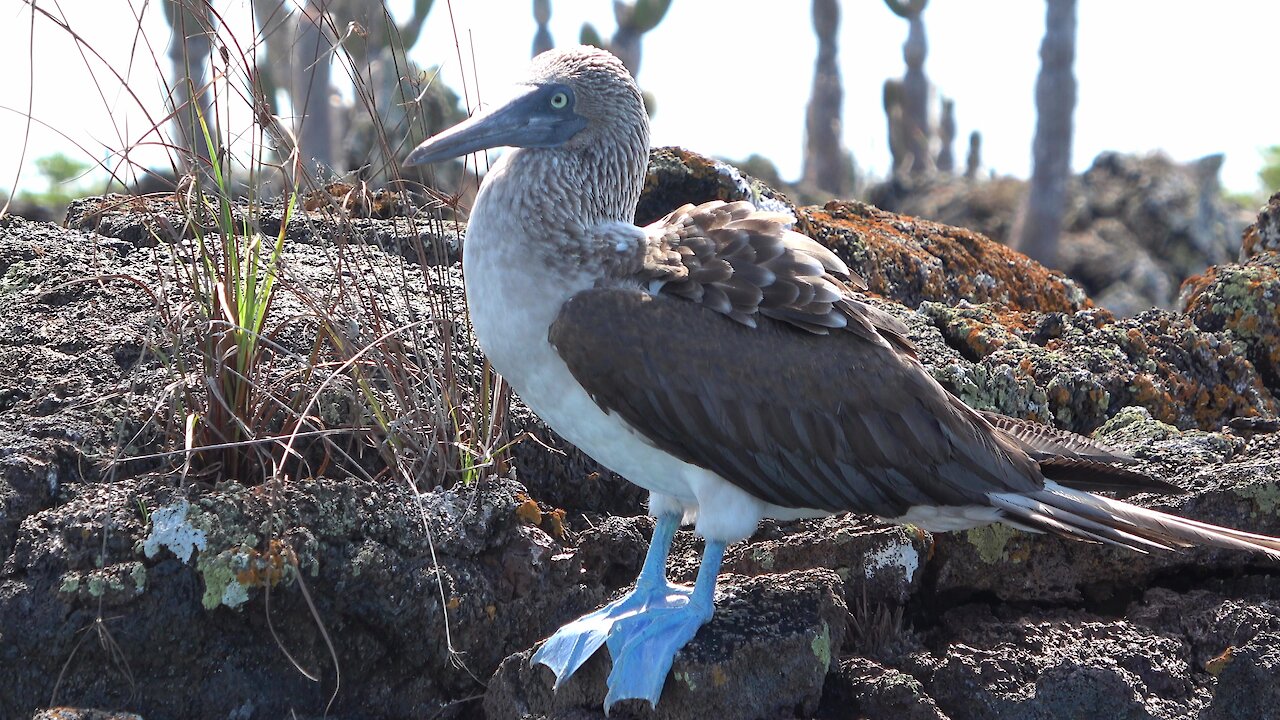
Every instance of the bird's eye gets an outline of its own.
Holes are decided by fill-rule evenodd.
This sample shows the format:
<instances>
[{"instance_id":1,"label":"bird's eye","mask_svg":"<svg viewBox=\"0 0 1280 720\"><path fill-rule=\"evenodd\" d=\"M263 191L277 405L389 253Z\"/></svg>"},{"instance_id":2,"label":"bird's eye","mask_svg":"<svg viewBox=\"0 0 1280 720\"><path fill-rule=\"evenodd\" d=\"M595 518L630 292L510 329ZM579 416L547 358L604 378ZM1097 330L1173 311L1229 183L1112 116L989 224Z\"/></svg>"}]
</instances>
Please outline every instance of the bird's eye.
<instances>
[{"instance_id":1,"label":"bird's eye","mask_svg":"<svg viewBox=\"0 0 1280 720\"><path fill-rule=\"evenodd\" d=\"M562 109L566 107L569 101L566 93L562 92L558 92L551 96L550 101L551 106L556 109Z\"/></svg>"}]
</instances>

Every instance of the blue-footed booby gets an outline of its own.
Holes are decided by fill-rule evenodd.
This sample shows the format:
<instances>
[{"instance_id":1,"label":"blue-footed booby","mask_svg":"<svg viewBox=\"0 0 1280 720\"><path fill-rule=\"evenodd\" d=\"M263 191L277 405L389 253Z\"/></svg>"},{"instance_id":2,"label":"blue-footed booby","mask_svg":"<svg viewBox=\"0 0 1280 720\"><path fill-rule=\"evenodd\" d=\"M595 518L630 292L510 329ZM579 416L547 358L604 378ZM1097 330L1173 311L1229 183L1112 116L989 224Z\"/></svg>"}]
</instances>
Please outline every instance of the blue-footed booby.
<instances>
[{"instance_id":1,"label":"blue-footed booby","mask_svg":"<svg viewBox=\"0 0 1280 720\"><path fill-rule=\"evenodd\" d=\"M511 147L485 175L471 212L463 254L467 303L480 346L526 404L562 436L615 472L648 490L657 528L635 587L619 599L557 630L532 657L555 672L557 688L604 644L612 659L605 710L621 699L644 699L656 705L676 653L712 617L715 584L726 544L748 538L762 518L793 519L853 510L939 532L1002 522L1019 528L1146 551L1202 544L1259 551L1280 560L1280 539L1200 523L1093 494L1092 490L1173 491L1177 488L1125 467L1132 459L1089 439L969 408L945 390L923 367L902 323L864 300L865 282L826 247L789 229L791 218L741 202L686 205L644 228L632 222L648 164L649 126L640 91L621 62L604 50L578 46L539 54L518 96L423 142L408 157L407 164L435 162L499 146ZM673 535L686 522L706 539L702 563L692 588L669 583L665 566Z\"/></svg>"}]
</instances>

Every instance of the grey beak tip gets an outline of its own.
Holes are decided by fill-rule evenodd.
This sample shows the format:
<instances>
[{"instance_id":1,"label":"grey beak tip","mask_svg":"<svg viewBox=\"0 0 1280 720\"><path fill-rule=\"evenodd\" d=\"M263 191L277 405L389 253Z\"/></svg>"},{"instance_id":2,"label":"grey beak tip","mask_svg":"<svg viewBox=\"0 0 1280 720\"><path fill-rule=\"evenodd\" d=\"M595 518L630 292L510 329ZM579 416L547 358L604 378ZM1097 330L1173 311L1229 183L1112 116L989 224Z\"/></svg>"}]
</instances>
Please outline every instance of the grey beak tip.
<instances>
[{"instance_id":1,"label":"grey beak tip","mask_svg":"<svg viewBox=\"0 0 1280 720\"><path fill-rule=\"evenodd\" d=\"M402 165L409 166L428 164L438 161L440 159L431 157L430 152L425 150L421 145L412 151L403 161Z\"/></svg>"}]
</instances>

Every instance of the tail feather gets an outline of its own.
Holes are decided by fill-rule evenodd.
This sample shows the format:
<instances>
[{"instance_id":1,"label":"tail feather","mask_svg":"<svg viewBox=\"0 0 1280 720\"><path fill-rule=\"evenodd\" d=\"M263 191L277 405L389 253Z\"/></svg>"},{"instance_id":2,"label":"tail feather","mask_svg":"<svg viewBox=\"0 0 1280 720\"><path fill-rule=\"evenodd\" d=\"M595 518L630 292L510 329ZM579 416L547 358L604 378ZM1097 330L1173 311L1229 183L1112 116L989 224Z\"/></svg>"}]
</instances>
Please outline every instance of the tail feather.
<instances>
[{"instance_id":1,"label":"tail feather","mask_svg":"<svg viewBox=\"0 0 1280 720\"><path fill-rule=\"evenodd\" d=\"M1260 552L1280 561L1280 538L1251 533L1192 520L1069 488L1048 480L1044 490L1032 494L998 493L990 496L993 505L1006 513L1015 524L1084 540L1121 546L1142 552L1152 549L1174 550L1199 545Z\"/></svg>"},{"instance_id":2,"label":"tail feather","mask_svg":"<svg viewBox=\"0 0 1280 720\"><path fill-rule=\"evenodd\" d=\"M1139 461L1123 451L1091 438L1038 423L987 411L977 411L979 415L995 428L1013 438L1018 445L1034 459L1063 458L1109 463L1134 464Z\"/></svg>"},{"instance_id":3,"label":"tail feather","mask_svg":"<svg viewBox=\"0 0 1280 720\"><path fill-rule=\"evenodd\" d=\"M993 504L1018 520L1020 525L1030 525L1034 530L1047 531L1071 539L1081 539L1124 547L1145 553L1148 549L1167 550L1177 549L1177 546L1155 540L1113 525L1091 519L1088 515L1054 506L1032 496L1009 494L992 496Z\"/></svg>"}]
</instances>

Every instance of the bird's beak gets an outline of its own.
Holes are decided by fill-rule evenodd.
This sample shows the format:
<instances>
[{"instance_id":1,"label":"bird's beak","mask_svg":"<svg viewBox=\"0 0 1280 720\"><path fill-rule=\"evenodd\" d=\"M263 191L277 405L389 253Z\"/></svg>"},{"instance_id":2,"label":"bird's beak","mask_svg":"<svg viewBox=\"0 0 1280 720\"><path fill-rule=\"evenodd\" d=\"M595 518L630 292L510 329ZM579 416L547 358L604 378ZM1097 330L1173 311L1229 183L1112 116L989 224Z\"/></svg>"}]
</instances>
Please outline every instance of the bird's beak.
<instances>
[{"instance_id":1,"label":"bird's beak","mask_svg":"<svg viewBox=\"0 0 1280 720\"><path fill-rule=\"evenodd\" d=\"M552 99L555 95L569 92L562 86L534 86L496 109L479 113L451 128L428 139L414 149L404 161L405 165L433 163L500 146L523 147L553 147L564 143L586 126L587 120L573 111L572 103L558 108L552 106Z\"/></svg>"}]
</instances>

